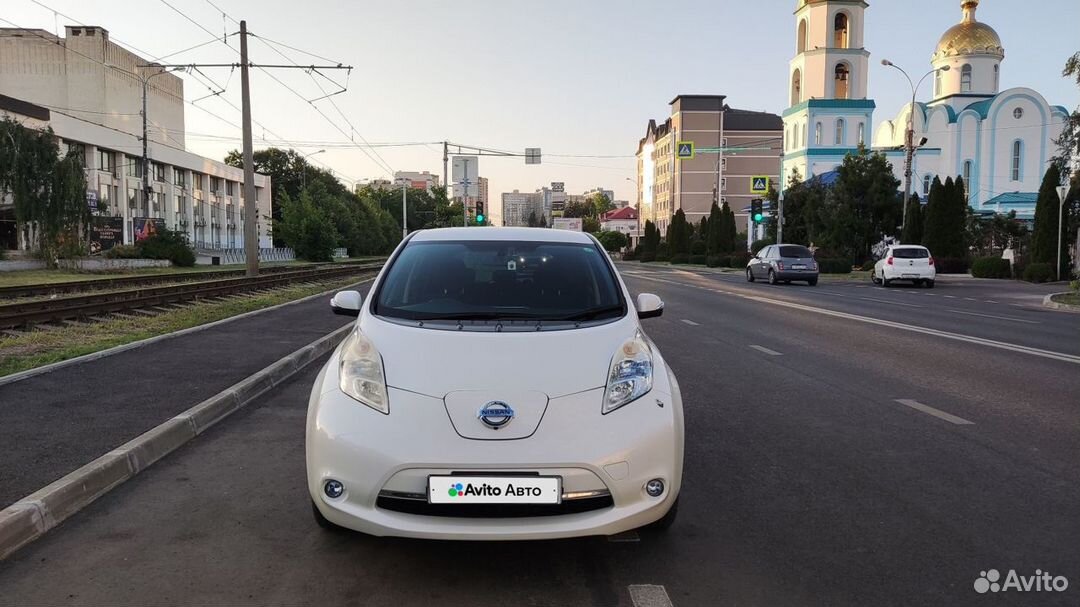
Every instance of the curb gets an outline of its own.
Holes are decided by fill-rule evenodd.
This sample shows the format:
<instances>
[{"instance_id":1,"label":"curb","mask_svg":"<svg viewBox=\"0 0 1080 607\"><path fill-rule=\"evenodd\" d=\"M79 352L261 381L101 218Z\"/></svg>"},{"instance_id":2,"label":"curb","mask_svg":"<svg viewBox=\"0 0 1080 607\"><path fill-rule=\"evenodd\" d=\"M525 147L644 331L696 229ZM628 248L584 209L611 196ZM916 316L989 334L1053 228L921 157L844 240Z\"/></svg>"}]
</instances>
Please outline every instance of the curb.
<instances>
[{"instance_id":1,"label":"curb","mask_svg":"<svg viewBox=\"0 0 1080 607\"><path fill-rule=\"evenodd\" d=\"M211 328L223 324L258 314L301 303L356 285L373 280L374 276L347 285L331 289L295 300L247 312L201 325L195 326L98 351L0 377L0 387L5 385L60 369L70 365L88 362L168 339Z\"/></svg>"},{"instance_id":2,"label":"curb","mask_svg":"<svg viewBox=\"0 0 1080 607\"><path fill-rule=\"evenodd\" d=\"M100 457L0 511L0 561L41 536L112 489L130 479L162 458L295 374L319 357L333 350L353 327L350 323L298 350Z\"/></svg>"},{"instance_id":3,"label":"curb","mask_svg":"<svg viewBox=\"0 0 1080 607\"><path fill-rule=\"evenodd\" d=\"M1066 304L1053 301L1052 298L1055 295L1062 295L1071 294L1071 292L1060 292L1046 295L1043 300L1042 305L1047 308L1057 310L1071 312L1080 312L1080 306L1070 304Z\"/></svg>"}]
</instances>

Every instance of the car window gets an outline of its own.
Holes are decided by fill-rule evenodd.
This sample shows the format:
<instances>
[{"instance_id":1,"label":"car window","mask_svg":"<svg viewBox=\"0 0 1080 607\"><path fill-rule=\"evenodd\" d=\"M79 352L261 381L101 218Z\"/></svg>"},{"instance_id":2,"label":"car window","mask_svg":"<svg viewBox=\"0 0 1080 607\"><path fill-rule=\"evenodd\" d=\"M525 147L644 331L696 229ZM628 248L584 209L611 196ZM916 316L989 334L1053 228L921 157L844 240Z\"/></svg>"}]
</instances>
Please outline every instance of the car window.
<instances>
[{"instance_id":1,"label":"car window","mask_svg":"<svg viewBox=\"0 0 1080 607\"><path fill-rule=\"evenodd\" d=\"M377 294L374 312L380 316L416 320L491 320L495 319L592 320L620 317L625 314L624 298L605 254L594 244L521 241L430 241L409 243L390 266Z\"/></svg>"},{"instance_id":2,"label":"car window","mask_svg":"<svg viewBox=\"0 0 1080 607\"><path fill-rule=\"evenodd\" d=\"M763 259L767 259L772 247L768 246L763 248L758 252L757 257Z\"/></svg>"},{"instance_id":3,"label":"car window","mask_svg":"<svg viewBox=\"0 0 1080 607\"><path fill-rule=\"evenodd\" d=\"M806 258L813 257L812 252L806 247L795 245L785 245L779 247L780 257L785 258Z\"/></svg>"},{"instance_id":4,"label":"car window","mask_svg":"<svg viewBox=\"0 0 1080 607\"><path fill-rule=\"evenodd\" d=\"M924 259L929 257L929 253L927 249L921 248L897 248L892 251L893 258L910 259Z\"/></svg>"}]
</instances>

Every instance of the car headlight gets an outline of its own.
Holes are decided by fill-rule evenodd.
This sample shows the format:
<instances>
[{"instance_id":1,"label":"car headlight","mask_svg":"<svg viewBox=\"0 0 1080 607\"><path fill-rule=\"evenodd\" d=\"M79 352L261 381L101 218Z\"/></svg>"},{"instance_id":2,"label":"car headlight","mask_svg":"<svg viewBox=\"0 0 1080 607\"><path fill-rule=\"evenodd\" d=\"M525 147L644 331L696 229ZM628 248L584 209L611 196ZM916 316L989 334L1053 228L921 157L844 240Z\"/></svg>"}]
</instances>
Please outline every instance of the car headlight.
<instances>
[{"instance_id":1,"label":"car headlight","mask_svg":"<svg viewBox=\"0 0 1080 607\"><path fill-rule=\"evenodd\" d=\"M339 367L339 377L340 389L346 394L359 402L385 414L389 413L388 395L381 356L372 343L363 333L356 328L346 339L341 349Z\"/></svg>"},{"instance_id":2,"label":"car headlight","mask_svg":"<svg viewBox=\"0 0 1080 607\"><path fill-rule=\"evenodd\" d=\"M602 409L603 415L613 411L647 394L652 389L653 371L653 363L651 349L639 332L622 344L613 357L609 371Z\"/></svg>"}]
</instances>

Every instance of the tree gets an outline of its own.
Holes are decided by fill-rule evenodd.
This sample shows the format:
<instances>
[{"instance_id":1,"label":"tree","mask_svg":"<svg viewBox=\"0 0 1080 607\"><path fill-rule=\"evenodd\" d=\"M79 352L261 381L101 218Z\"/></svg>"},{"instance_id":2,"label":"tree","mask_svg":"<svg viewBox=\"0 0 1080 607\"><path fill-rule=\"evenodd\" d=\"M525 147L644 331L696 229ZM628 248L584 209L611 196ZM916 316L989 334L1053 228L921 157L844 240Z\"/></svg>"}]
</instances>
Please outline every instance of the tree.
<instances>
[{"instance_id":1,"label":"tree","mask_svg":"<svg viewBox=\"0 0 1080 607\"><path fill-rule=\"evenodd\" d=\"M963 230L964 224L955 225L954 220L955 215L954 210L956 195L956 187L952 177L948 177L943 185L936 176L930 191L926 212L922 244L930 250L933 255L943 258L948 257L962 257Z\"/></svg>"},{"instance_id":2,"label":"tree","mask_svg":"<svg viewBox=\"0 0 1080 607\"><path fill-rule=\"evenodd\" d=\"M600 231L597 237L604 249L609 252L616 252L621 250L627 246L628 242L627 236L621 232L615 231Z\"/></svg>"},{"instance_id":3,"label":"tree","mask_svg":"<svg viewBox=\"0 0 1080 607\"><path fill-rule=\"evenodd\" d=\"M596 233L600 231L600 223L598 219L594 217L588 216L582 218L583 232Z\"/></svg>"},{"instance_id":4,"label":"tree","mask_svg":"<svg viewBox=\"0 0 1080 607\"><path fill-rule=\"evenodd\" d=\"M326 196L326 192L320 188L304 189L298 199L294 200L286 194L281 195L282 218L275 227L275 232L279 232L283 241L292 248L298 258L310 261L332 261L333 249L337 246L338 234L332 220L327 212L315 202L314 198Z\"/></svg>"},{"instance_id":5,"label":"tree","mask_svg":"<svg viewBox=\"0 0 1080 607\"><path fill-rule=\"evenodd\" d=\"M824 232L821 236L821 245L836 255L861 262L871 255L873 246L882 240L884 236L895 234L895 229L899 224L902 211L902 200L897 193L900 182L894 177L891 165L883 154L869 152L864 146L860 146L857 152L847 154L838 170L838 176L826 200L826 207L823 211Z\"/></svg>"},{"instance_id":6,"label":"tree","mask_svg":"<svg viewBox=\"0 0 1080 607\"><path fill-rule=\"evenodd\" d=\"M914 193L910 199L908 205L901 235L901 243L910 244L914 244L921 243L923 230L922 203L917 193Z\"/></svg>"},{"instance_id":7,"label":"tree","mask_svg":"<svg viewBox=\"0 0 1080 607\"><path fill-rule=\"evenodd\" d=\"M1061 134L1056 141L1058 148L1058 153L1053 159L1062 173L1072 159L1080 155L1080 107L1077 107L1068 118ZM1080 87L1080 51L1068 58L1061 76L1068 78L1073 76Z\"/></svg>"},{"instance_id":8,"label":"tree","mask_svg":"<svg viewBox=\"0 0 1080 607\"><path fill-rule=\"evenodd\" d=\"M736 252L745 250L745 245L740 245L737 238L738 231L734 212L725 201L721 210L721 224L722 252Z\"/></svg>"},{"instance_id":9,"label":"tree","mask_svg":"<svg viewBox=\"0 0 1080 607\"><path fill-rule=\"evenodd\" d=\"M591 215L598 218L602 217L604 213L605 213L615 208L611 200L603 193L598 192L593 194L587 199L587 203L592 207L592 211Z\"/></svg>"},{"instance_id":10,"label":"tree","mask_svg":"<svg viewBox=\"0 0 1080 607\"><path fill-rule=\"evenodd\" d=\"M565 205L563 212L563 217L570 218L579 218L594 216L595 207L586 202L570 202Z\"/></svg>"},{"instance_id":11,"label":"tree","mask_svg":"<svg viewBox=\"0 0 1080 607\"><path fill-rule=\"evenodd\" d=\"M674 215L671 223L668 229L668 235L667 239L670 249L671 255L684 254L689 256L690 250L691 225L687 222L684 211L680 208Z\"/></svg>"},{"instance_id":12,"label":"tree","mask_svg":"<svg viewBox=\"0 0 1080 607\"><path fill-rule=\"evenodd\" d=\"M764 221L766 238L775 242L777 241L779 224L780 220L779 213L779 192L770 184L764 200L769 203L769 207L773 211L765 216Z\"/></svg>"},{"instance_id":13,"label":"tree","mask_svg":"<svg viewBox=\"0 0 1080 607\"><path fill-rule=\"evenodd\" d=\"M640 245L643 252L655 253L660 240L660 236L659 231L655 224L650 220L646 220L643 234Z\"/></svg>"},{"instance_id":14,"label":"tree","mask_svg":"<svg viewBox=\"0 0 1080 607\"><path fill-rule=\"evenodd\" d=\"M722 238L721 233L722 229L721 224L722 211L715 201L711 204L707 226L706 239L705 237L707 255L712 256L719 255L724 252L721 246L721 242Z\"/></svg>"},{"instance_id":15,"label":"tree","mask_svg":"<svg viewBox=\"0 0 1080 607\"><path fill-rule=\"evenodd\" d=\"M1058 248L1059 234L1061 227L1059 223L1060 203L1056 188L1061 184L1061 173L1058 165L1052 163L1046 172L1039 190L1035 212L1033 241L1032 246L1032 261L1036 263L1048 263L1056 267L1058 256ZM1068 275L1068 258L1067 243L1065 238L1061 238L1062 249L1061 254L1063 275Z\"/></svg>"},{"instance_id":16,"label":"tree","mask_svg":"<svg viewBox=\"0 0 1080 607\"><path fill-rule=\"evenodd\" d=\"M536 212L534 211L530 211L526 223L528 227L537 227L539 223Z\"/></svg>"}]
</instances>

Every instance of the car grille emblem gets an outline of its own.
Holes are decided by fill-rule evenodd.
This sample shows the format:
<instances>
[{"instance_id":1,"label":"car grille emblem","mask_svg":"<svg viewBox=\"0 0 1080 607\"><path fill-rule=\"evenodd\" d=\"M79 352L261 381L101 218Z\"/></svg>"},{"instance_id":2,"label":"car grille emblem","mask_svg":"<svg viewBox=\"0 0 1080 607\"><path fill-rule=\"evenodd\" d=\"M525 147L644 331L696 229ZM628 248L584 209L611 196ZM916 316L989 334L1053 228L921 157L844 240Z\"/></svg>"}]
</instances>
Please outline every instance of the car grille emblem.
<instances>
[{"instance_id":1,"label":"car grille emblem","mask_svg":"<svg viewBox=\"0 0 1080 607\"><path fill-rule=\"evenodd\" d=\"M514 411L507 403L499 401L490 401L478 410L477 417L480 421L491 429L498 430L507 425L513 418L515 414Z\"/></svg>"}]
</instances>

